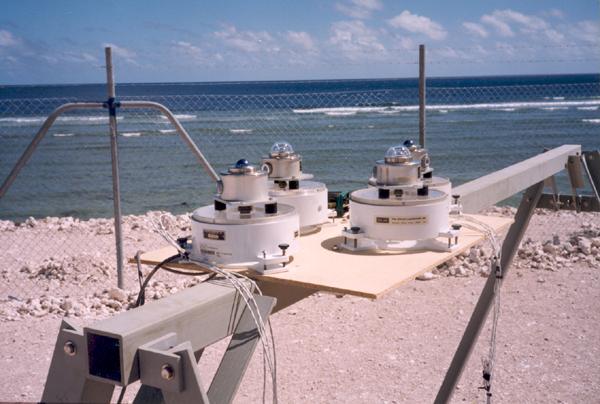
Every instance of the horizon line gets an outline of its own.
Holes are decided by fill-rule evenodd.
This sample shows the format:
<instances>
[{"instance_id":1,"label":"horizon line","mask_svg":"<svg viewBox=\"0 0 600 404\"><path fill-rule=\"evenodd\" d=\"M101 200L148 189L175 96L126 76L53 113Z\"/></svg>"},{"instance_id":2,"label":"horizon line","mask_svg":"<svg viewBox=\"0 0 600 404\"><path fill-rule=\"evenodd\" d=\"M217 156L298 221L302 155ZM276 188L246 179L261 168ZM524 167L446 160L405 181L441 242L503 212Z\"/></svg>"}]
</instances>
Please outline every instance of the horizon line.
<instances>
[{"instance_id":1,"label":"horizon line","mask_svg":"<svg viewBox=\"0 0 600 404\"><path fill-rule=\"evenodd\" d=\"M176 81L170 82L166 81L134 82L120 82L115 83L116 86L131 85L223 85L261 83L268 83L272 84L279 83L301 83L324 82L361 81L376 81L383 80L387 81L394 80L418 80L418 77L383 77L379 78L350 78L328 79L270 80L246 80L224 81ZM469 76L465 75L447 76L434 76L426 77L426 79L450 79L473 78L531 77L550 76L591 76L595 75L600 77L600 73L596 72L589 72L587 73L551 73L517 74L475 75ZM106 82L84 82L78 83L73 82L69 83L52 83L8 84L0 84L0 88L16 87L53 86L81 86L106 85Z\"/></svg>"}]
</instances>

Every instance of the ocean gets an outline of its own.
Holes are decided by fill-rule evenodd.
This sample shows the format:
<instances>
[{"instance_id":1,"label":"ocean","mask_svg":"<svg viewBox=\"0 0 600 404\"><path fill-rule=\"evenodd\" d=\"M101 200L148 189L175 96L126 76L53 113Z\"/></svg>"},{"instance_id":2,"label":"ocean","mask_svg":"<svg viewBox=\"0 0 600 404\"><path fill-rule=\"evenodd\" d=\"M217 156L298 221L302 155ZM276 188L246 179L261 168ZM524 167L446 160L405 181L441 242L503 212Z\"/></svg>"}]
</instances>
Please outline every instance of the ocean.
<instances>
[{"instance_id":1,"label":"ocean","mask_svg":"<svg viewBox=\"0 0 600 404\"><path fill-rule=\"evenodd\" d=\"M162 103L172 110L218 172L243 157L256 164L275 141L286 140L303 156L303 169L328 185L329 190L344 191L365 187L375 160L382 158L387 148L409 139L418 140L418 84L416 79L356 80L263 82L118 84L117 92L119 100L148 100ZM575 75L430 78L427 82L427 145L436 175L448 177L457 185L562 144L581 144L584 150L600 149L600 74ZM57 120L5 197L0 200L0 218L20 221L32 216L110 217L112 213L112 190L107 110L71 112ZM180 214L211 202L215 188L167 120L154 111L118 109L119 151L123 214L137 214L152 210L165 210ZM0 180L4 180L49 113L63 103L79 101L105 101L106 87L100 84L83 85L21 86L0 86ZM565 175L558 177L562 192L569 192ZM517 203L516 197L506 203Z\"/></svg>"}]
</instances>

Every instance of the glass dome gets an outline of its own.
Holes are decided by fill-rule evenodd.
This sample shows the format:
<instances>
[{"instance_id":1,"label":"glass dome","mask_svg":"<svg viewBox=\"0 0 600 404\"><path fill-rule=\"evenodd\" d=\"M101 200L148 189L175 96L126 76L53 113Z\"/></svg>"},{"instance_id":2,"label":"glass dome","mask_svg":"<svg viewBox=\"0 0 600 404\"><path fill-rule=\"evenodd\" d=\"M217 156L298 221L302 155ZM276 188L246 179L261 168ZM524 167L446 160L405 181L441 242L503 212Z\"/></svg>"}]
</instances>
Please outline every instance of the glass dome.
<instances>
[{"instance_id":1,"label":"glass dome","mask_svg":"<svg viewBox=\"0 0 600 404\"><path fill-rule=\"evenodd\" d=\"M284 141L280 141L273 144L271 148L271 152L270 153L272 157L285 157L290 155L294 153L292 146L288 143Z\"/></svg>"},{"instance_id":2,"label":"glass dome","mask_svg":"<svg viewBox=\"0 0 600 404\"><path fill-rule=\"evenodd\" d=\"M402 145L398 145L389 148L385 154L385 160L396 160L401 161L399 160L405 161L410 160L412 156L410 150L406 147Z\"/></svg>"}]
</instances>

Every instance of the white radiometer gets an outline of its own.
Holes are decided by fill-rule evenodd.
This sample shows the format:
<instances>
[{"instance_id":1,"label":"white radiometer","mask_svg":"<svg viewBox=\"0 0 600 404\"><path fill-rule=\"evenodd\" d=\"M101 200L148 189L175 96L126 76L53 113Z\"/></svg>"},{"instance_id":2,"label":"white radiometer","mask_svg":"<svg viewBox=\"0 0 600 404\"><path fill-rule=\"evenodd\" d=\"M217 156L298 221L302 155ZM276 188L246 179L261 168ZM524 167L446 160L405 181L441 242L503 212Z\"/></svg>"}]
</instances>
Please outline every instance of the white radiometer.
<instances>
[{"instance_id":1,"label":"white radiometer","mask_svg":"<svg viewBox=\"0 0 600 404\"><path fill-rule=\"evenodd\" d=\"M300 217L300 234L307 234L318 230L320 226L328 221L329 212L328 208L327 189L325 184L313 181L306 181L313 176L302 172L302 156L294 151L289 143L281 141L275 143L271 148L270 154L262 158L262 167L267 172L270 183L269 188L269 196L282 203L294 206Z\"/></svg>"},{"instance_id":2,"label":"white radiometer","mask_svg":"<svg viewBox=\"0 0 600 404\"><path fill-rule=\"evenodd\" d=\"M262 273L277 272L284 270L292 255L297 251L300 226L298 214L293 206L282 204L268 195L268 176L266 172L258 169L246 160L242 159L221 174L220 192L214 197L214 204L196 209L192 214L192 241L191 258L202 262L229 267L251 267Z\"/></svg>"},{"instance_id":3,"label":"white radiometer","mask_svg":"<svg viewBox=\"0 0 600 404\"><path fill-rule=\"evenodd\" d=\"M213 204L196 209L192 214L192 237L191 258L203 262L229 267L250 267L262 273L273 273L287 270L286 265L298 248L299 235L315 231L328 220L327 187L321 183L303 180L311 176L302 173L302 156L294 151L288 142L277 142L271 148L270 153L262 158L260 170L243 158L220 174L218 191Z\"/></svg>"},{"instance_id":4,"label":"white radiometer","mask_svg":"<svg viewBox=\"0 0 600 404\"><path fill-rule=\"evenodd\" d=\"M427 150L414 145L410 140L401 145L393 146L386 151L383 159L376 161L369 183L369 187L353 191L349 198L350 226L341 231L344 240L340 247L351 251L368 250L398 250L415 248L446 251L455 247L453 241L458 233L457 229L451 229L449 225L450 187L449 181L444 179L434 179L432 175L433 170L430 166ZM435 239L445 236L449 241L447 245Z\"/></svg>"}]
</instances>

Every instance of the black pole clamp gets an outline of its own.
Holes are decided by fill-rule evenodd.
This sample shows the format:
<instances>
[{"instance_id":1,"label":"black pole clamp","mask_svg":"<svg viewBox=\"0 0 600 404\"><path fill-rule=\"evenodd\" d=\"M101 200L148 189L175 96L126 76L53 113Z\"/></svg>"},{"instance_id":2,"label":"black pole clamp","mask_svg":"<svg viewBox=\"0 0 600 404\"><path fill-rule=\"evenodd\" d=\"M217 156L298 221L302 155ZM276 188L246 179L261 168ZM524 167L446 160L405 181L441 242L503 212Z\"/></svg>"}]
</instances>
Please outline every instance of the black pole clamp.
<instances>
[{"instance_id":1,"label":"black pole clamp","mask_svg":"<svg viewBox=\"0 0 600 404\"><path fill-rule=\"evenodd\" d=\"M115 97L109 97L107 101L103 103L103 108L108 108L110 117L111 116L116 116L116 109L120 107L121 107L121 103L114 98Z\"/></svg>"},{"instance_id":2,"label":"black pole clamp","mask_svg":"<svg viewBox=\"0 0 600 404\"><path fill-rule=\"evenodd\" d=\"M492 264L496 278L498 279L502 279L503 278L503 274L501 266L498 258L496 257L494 257L492 263Z\"/></svg>"}]
</instances>

